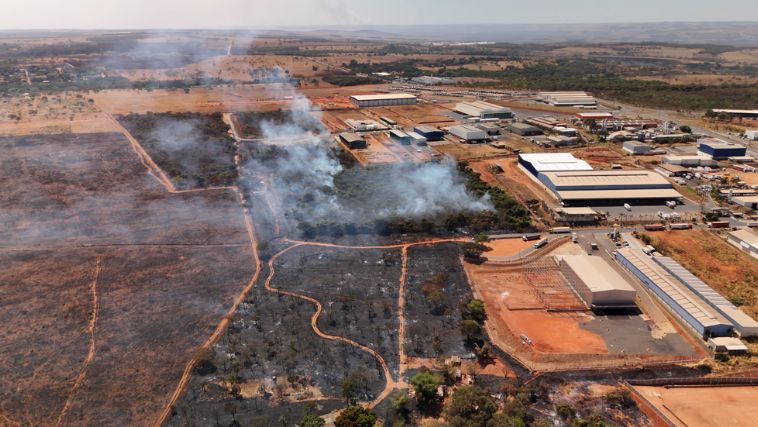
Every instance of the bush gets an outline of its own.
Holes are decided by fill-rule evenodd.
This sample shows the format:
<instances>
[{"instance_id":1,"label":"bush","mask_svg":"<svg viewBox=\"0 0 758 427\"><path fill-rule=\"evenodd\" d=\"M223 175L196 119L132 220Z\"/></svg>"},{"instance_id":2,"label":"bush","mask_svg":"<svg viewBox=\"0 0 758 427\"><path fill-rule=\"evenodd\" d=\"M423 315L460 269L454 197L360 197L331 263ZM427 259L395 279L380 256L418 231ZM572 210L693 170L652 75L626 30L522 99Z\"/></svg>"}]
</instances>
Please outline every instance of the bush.
<instances>
[{"instance_id":1,"label":"bush","mask_svg":"<svg viewBox=\"0 0 758 427\"><path fill-rule=\"evenodd\" d=\"M438 388L442 383L442 378L439 376L427 370L423 370L411 377L410 382L415 392L417 399L422 407L427 405L436 398Z\"/></svg>"},{"instance_id":2,"label":"bush","mask_svg":"<svg viewBox=\"0 0 758 427\"><path fill-rule=\"evenodd\" d=\"M342 411L335 420L335 427L373 427L377 420L376 415L370 409L359 406L350 406Z\"/></svg>"}]
</instances>

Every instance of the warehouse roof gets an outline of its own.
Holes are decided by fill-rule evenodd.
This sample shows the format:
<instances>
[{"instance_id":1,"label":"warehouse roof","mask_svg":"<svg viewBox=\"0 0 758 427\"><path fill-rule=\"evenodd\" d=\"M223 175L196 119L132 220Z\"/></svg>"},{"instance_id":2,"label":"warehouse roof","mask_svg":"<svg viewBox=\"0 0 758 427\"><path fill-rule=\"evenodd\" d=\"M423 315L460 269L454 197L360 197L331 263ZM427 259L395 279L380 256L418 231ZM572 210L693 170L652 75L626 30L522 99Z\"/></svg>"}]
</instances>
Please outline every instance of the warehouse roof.
<instances>
[{"instance_id":1,"label":"warehouse roof","mask_svg":"<svg viewBox=\"0 0 758 427\"><path fill-rule=\"evenodd\" d=\"M720 149L741 148L745 148L744 146L734 143L727 142L722 140L714 139L702 139L697 142L701 145L704 145L714 149Z\"/></svg>"},{"instance_id":2,"label":"warehouse roof","mask_svg":"<svg viewBox=\"0 0 758 427\"><path fill-rule=\"evenodd\" d=\"M751 331L754 333L758 332L758 323L736 307L729 301L700 279L694 275L676 261L668 257L654 257L655 262L662 266L665 270L684 284L691 290L722 313L733 322L739 331Z\"/></svg>"},{"instance_id":3,"label":"warehouse roof","mask_svg":"<svg viewBox=\"0 0 758 427\"><path fill-rule=\"evenodd\" d=\"M555 209L556 212L565 214L566 215L595 215L598 213L594 209L587 207L560 207Z\"/></svg>"},{"instance_id":4,"label":"warehouse roof","mask_svg":"<svg viewBox=\"0 0 758 427\"><path fill-rule=\"evenodd\" d=\"M612 113L606 112L582 112L575 115L579 118L585 120L610 119L614 117Z\"/></svg>"},{"instance_id":5,"label":"warehouse roof","mask_svg":"<svg viewBox=\"0 0 758 427\"><path fill-rule=\"evenodd\" d=\"M715 346L720 347L724 347L728 351L746 351L747 347L740 339L733 337L713 337L708 340Z\"/></svg>"},{"instance_id":6,"label":"warehouse roof","mask_svg":"<svg viewBox=\"0 0 758 427\"><path fill-rule=\"evenodd\" d=\"M617 291L632 293L636 294L635 289L615 270L602 258L597 256L579 255L564 255L556 257L565 262L587 286L592 292Z\"/></svg>"},{"instance_id":7,"label":"warehouse roof","mask_svg":"<svg viewBox=\"0 0 758 427\"><path fill-rule=\"evenodd\" d=\"M361 101L381 100L392 99L416 99L416 96L410 94L402 93L389 93L385 94L381 94L359 95L353 95L349 98Z\"/></svg>"},{"instance_id":8,"label":"warehouse roof","mask_svg":"<svg viewBox=\"0 0 758 427\"><path fill-rule=\"evenodd\" d=\"M425 133L434 132L441 132L441 130L433 126L429 125L420 125L413 128L417 131L420 131Z\"/></svg>"},{"instance_id":9,"label":"warehouse roof","mask_svg":"<svg viewBox=\"0 0 758 427\"><path fill-rule=\"evenodd\" d=\"M463 102L456 104L454 110L469 116L479 116L483 113L504 113L511 112L511 109L483 101L471 101L469 102Z\"/></svg>"},{"instance_id":10,"label":"warehouse roof","mask_svg":"<svg viewBox=\"0 0 758 427\"><path fill-rule=\"evenodd\" d=\"M730 323L697 297L683 285L667 273L650 258L642 252L642 250L628 248L624 249L619 249L617 252L638 269L681 308L694 318L704 327L723 325L729 325Z\"/></svg>"},{"instance_id":11,"label":"warehouse roof","mask_svg":"<svg viewBox=\"0 0 758 427\"><path fill-rule=\"evenodd\" d=\"M738 114L757 114L758 116L758 110L743 110L723 109L713 109L712 111L716 113Z\"/></svg>"},{"instance_id":12,"label":"warehouse roof","mask_svg":"<svg viewBox=\"0 0 758 427\"><path fill-rule=\"evenodd\" d=\"M525 161L531 163L537 172L560 171L591 171L592 167L586 161L575 158L571 153L528 153L519 155L520 159Z\"/></svg>"},{"instance_id":13,"label":"warehouse roof","mask_svg":"<svg viewBox=\"0 0 758 427\"><path fill-rule=\"evenodd\" d=\"M581 190L557 191L558 197L562 200L622 200L627 199L631 200L638 199L678 199L682 197L675 189L638 189L636 190Z\"/></svg>"},{"instance_id":14,"label":"warehouse roof","mask_svg":"<svg viewBox=\"0 0 758 427\"><path fill-rule=\"evenodd\" d=\"M753 231L749 229L739 229L741 230L734 231L729 233L730 235L751 246L758 249L758 235Z\"/></svg>"},{"instance_id":15,"label":"warehouse roof","mask_svg":"<svg viewBox=\"0 0 758 427\"><path fill-rule=\"evenodd\" d=\"M595 186L599 185L616 186L628 186L632 185L641 186L670 186L670 183L662 176L653 172L644 170L613 170L603 171L599 170L585 171L574 171L546 172L542 174L552 182L556 187L573 186Z\"/></svg>"}]
</instances>

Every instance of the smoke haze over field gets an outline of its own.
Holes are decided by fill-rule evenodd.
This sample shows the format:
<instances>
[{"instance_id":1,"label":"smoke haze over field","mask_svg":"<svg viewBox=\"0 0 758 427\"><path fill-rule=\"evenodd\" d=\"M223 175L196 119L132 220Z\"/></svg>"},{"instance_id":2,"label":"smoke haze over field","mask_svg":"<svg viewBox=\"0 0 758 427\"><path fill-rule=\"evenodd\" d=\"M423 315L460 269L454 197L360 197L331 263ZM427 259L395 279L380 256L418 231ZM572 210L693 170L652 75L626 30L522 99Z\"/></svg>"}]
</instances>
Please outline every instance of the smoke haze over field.
<instances>
[{"instance_id":1,"label":"smoke haze over field","mask_svg":"<svg viewBox=\"0 0 758 427\"><path fill-rule=\"evenodd\" d=\"M280 212L299 221L318 222L356 222L363 223L399 216L415 218L432 217L446 212L477 211L493 209L487 197L478 199L469 194L452 160L423 164L403 163L357 171L343 169L334 151L330 135L323 127L317 132L307 131L315 113L311 103L290 85L272 85L271 90L277 90L276 97L292 97L287 120L282 123L262 123L263 139L287 139L291 142L282 149L270 148L276 152L260 158L252 158L244 166L244 170L253 172L262 171L271 178L271 186L281 203Z\"/></svg>"}]
</instances>

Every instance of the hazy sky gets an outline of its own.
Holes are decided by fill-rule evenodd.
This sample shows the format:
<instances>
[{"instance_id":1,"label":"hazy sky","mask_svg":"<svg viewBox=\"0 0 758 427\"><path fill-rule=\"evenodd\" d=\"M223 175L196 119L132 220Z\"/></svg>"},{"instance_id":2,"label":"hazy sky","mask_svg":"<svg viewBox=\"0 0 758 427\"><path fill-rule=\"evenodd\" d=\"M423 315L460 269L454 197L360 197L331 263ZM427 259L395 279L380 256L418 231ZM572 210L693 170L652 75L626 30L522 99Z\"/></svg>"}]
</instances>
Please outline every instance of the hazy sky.
<instances>
[{"instance_id":1,"label":"hazy sky","mask_svg":"<svg viewBox=\"0 0 758 427\"><path fill-rule=\"evenodd\" d=\"M758 21L758 0L519 0L261 0L4 0L0 18L0 29L96 28L248 28L265 26L318 25L422 24L435 24L455 23L463 24L560 23L706 21Z\"/></svg>"}]
</instances>

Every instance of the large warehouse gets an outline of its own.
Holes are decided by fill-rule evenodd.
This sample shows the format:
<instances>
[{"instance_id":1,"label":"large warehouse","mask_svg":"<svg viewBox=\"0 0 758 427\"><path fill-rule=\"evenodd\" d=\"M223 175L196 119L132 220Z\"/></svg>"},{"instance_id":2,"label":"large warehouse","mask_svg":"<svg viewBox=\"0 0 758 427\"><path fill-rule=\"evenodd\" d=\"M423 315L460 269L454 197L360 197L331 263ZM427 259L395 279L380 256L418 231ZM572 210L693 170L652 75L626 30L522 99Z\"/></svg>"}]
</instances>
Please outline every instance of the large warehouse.
<instances>
[{"instance_id":1,"label":"large warehouse","mask_svg":"<svg viewBox=\"0 0 758 427\"><path fill-rule=\"evenodd\" d=\"M457 125L449 128L450 134L458 137L466 141L482 141L486 139L488 135L485 131L474 126L470 125Z\"/></svg>"},{"instance_id":2,"label":"large warehouse","mask_svg":"<svg viewBox=\"0 0 758 427\"><path fill-rule=\"evenodd\" d=\"M540 92L537 97L537 100L556 106L570 106L593 107L597 106L597 102L595 98L585 92L577 91L567 91L563 92Z\"/></svg>"},{"instance_id":3,"label":"large warehouse","mask_svg":"<svg viewBox=\"0 0 758 427\"><path fill-rule=\"evenodd\" d=\"M436 127L428 125L420 125L413 128L413 132L414 131L425 138L429 141L436 141L444 139L444 132Z\"/></svg>"},{"instance_id":4,"label":"large warehouse","mask_svg":"<svg viewBox=\"0 0 758 427\"><path fill-rule=\"evenodd\" d=\"M561 272L586 305L591 308L630 308L636 306L636 290L601 257L584 255L566 255L558 257Z\"/></svg>"},{"instance_id":5,"label":"large warehouse","mask_svg":"<svg viewBox=\"0 0 758 427\"><path fill-rule=\"evenodd\" d=\"M483 101L471 101L469 102L461 102L456 105L453 110L466 116L473 117L477 117L481 119L510 119L514 117L514 113L511 109Z\"/></svg>"},{"instance_id":6,"label":"large warehouse","mask_svg":"<svg viewBox=\"0 0 758 427\"><path fill-rule=\"evenodd\" d=\"M354 95L350 97L351 102L358 107L377 107L384 106L407 105L414 105L417 101L417 97L411 94L399 93L391 93L387 94L361 95Z\"/></svg>"},{"instance_id":7,"label":"large warehouse","mask_svg":"<svg viewBox=\"0 0 758 427\"><path fill-rule=\"evenodd\" d=\"M626 203L641 205L662 204L672 200L678 200L682 197L665 178L655 172L640 170L610 170L608 171L575 171L553 172L540 172L537 178L541 182L556 195L559 200L567 206L615 205Z\"/></svg>"},{"instance_id":8,"label":"large warehouse","mask_svg":"<svg viewBox=\"0 0 758 427\"><path fill-rule=\"evenodd\" d=\"M591 171L592 168L586 161L578 159L569 153L526 153L518 155L518 161L520 165L536 177L542 172L565 171Z\"/></svg>"},{"instance_id":9,"label":"large warehouse","mask_svg":"<svg viewBox=\"0 0 758 427\"><path fill-rule=\"evenodd\" d=\"M662 301L667 305L669 309L704 338L715 336L730 336L733 330L732 324L709 305L701 299L680 282L669 274L641 250L637 249L625 248L614 252L615 258L634 275Z\"/></svg>"},{"instance_id":10,"label":"large warehouse","mask_svg":"<svg viewBox=\"0 0 758 427\"><path fill-rule=\"evenodd\" d=\"M733 324L737 332L743 337L749 337L758 336L758 323L705 283L673 259L668 257L661 257L657 256L652 259L661 266L664 270L677 279L722 315Z\"/></svg>"},{"instance_id":11,"label":"large warehouse","mask_svg":"<svg viewBox=\"0 0 758 427\"><path fill-rule=\"evenodd\" d=\"M746 155L746 147L735 143L729 143L724 141L713 139L708 139L704 140L699 140L698 153L705 155L715 160L724 160L730 157L740 157Z\"/></svg>"},{"instance_id":12,"label":"large warehouse","mask_svg":"<svg viewBox=\"0 0 758 427\"><path fill-rule=\"evenodd\" d=\"M741 229L729 233L726 240L733 245L748 253L755 258L758 258L758 234L752 230L748 229Z\"/></svg>"}]
</instances>

